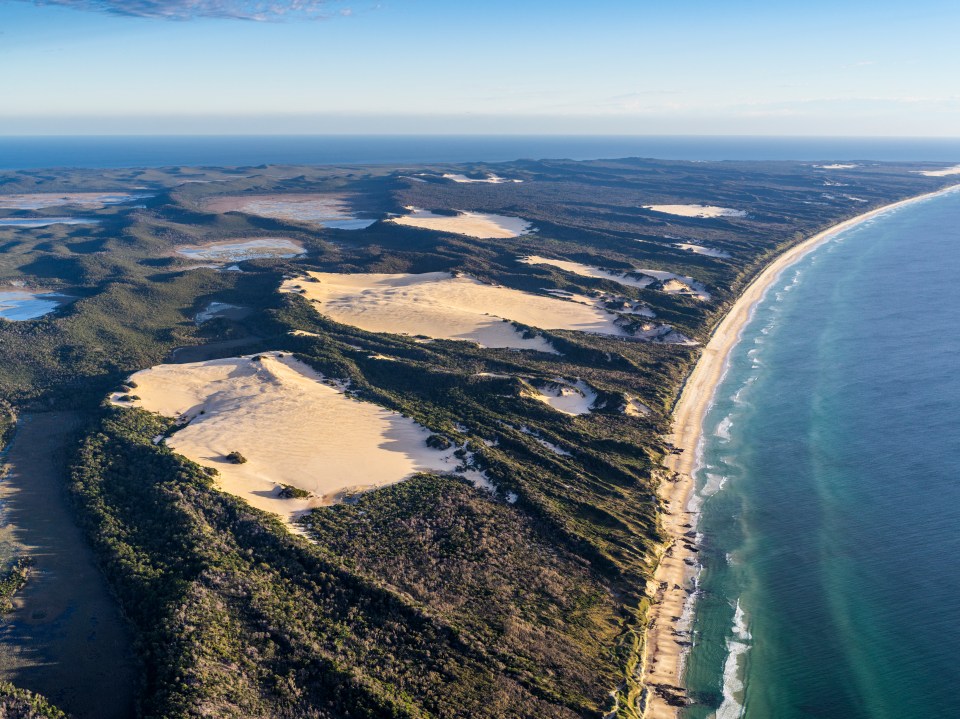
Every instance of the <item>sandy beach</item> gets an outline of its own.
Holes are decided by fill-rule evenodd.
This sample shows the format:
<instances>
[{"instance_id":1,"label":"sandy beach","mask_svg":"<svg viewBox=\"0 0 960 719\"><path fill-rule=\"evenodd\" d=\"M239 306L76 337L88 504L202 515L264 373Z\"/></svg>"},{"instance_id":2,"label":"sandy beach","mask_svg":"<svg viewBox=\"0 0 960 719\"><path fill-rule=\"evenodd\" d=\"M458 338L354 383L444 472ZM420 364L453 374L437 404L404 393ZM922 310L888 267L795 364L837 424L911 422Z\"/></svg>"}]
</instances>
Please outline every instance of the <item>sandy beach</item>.
<instances>
[{"instance_id":1,"label":"sandy beach","mask_svg":"<svg viewBox=\"0 0 960 719\"><path fill-rule=\"evenodd\" d=\"M742 329L752 317L753 309L785 269L837 234L896 208L931 197L960 189L960 185L953 186L881 207L840 223L803 241L784 252L755 277L717 326L693 371L688 378L673 414L673 431L671 442L682 453L668 455L664 463L667 480L662 483L659 493L665 508L661 520L664 531L670 538L664 547L662 558L648 590L655 601L649 612L643 664L643 679L646 689L644 717L654 719L678 717L678 707L669 701L683 698L683 660L688 636L678 630L677 624L686 609L689 616L689 591L696 567L694 556L684 535L694 530L697 517L687 510L695 486L692 475L696 468L697 447L700 441L703 421L712 401L715 390L725 371L729 354L739 340Z\"/></svg>"}]
</instances>

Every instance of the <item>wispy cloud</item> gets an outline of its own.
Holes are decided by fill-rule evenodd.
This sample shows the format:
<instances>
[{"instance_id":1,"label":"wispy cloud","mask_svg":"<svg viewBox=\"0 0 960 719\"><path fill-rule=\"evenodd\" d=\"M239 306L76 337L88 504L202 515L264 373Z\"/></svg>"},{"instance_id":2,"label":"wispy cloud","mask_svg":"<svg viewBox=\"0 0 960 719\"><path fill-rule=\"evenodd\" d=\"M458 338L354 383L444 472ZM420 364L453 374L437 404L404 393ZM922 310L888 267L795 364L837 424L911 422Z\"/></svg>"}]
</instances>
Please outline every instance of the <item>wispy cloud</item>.
<instances>
[{"instance_id":1,"label":"wispy cloud","mask_svg":"<svg viewBox=\"0 0 960 719\"><path fill-rule=\"evenodd\" d=\"M88 11L102 12L116 15L167 20L187 20L199 18L215 18L260 21L270 21L329 18L335 16L349 16L354 11L330 0L290 0L286 2L276 2L252 0L27 0L36 5L59 6Z\"/></svg>"}]
</instances>

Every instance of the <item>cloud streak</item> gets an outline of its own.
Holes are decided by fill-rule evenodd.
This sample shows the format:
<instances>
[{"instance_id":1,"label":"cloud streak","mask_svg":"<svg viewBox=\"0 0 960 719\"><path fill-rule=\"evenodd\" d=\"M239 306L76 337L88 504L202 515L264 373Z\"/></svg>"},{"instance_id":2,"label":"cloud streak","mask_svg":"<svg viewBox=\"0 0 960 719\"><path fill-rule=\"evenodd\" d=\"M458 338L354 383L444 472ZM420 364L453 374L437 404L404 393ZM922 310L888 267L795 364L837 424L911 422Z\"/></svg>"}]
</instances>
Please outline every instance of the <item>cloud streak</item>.
<instances>
[{"instance_id":1,"label":"cloud streak","mask_svg":"<svg viewBox=\"0 0 960 719\"><path fill-rule=\"evenodd\" d=\"M202 18L217 18L267 22L287 20L323 19L335 16L347 16L353 14L349 8L336 8L330 0L290 0L286 2L250 0L31 0L35 5L65 7L79 10L99 12L122 16L181 21Z\"/></svg>"}]
</instances>

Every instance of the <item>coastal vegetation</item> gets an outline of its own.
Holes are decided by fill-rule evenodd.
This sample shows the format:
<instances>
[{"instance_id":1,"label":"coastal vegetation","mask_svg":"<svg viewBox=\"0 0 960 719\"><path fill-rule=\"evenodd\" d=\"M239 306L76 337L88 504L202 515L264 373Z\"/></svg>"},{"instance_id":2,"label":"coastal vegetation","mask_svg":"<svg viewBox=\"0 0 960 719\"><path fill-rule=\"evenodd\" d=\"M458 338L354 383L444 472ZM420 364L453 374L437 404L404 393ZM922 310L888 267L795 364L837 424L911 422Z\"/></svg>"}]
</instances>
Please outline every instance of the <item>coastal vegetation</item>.
<instances>
[{"instance_id":1,"label":"coastal vegetation","mask_svg":"<svg viewBox=\"0 0 960 719\"><path fill-rule=\"evenodd\" d=\"M16 412L72 409L83 417L83 430L68 462L73 507L134 636L141 663L139 710L143 717L545 717L638 716L638 667L657 549L664 538L658 493L670 414L679 390L715 324L751 279L777 254L825 227L879 205L947 185L950 179L917 174L912 166L880 164L829 171L845 194L825 192L824 170L804 163L685 163L627 159L595 162L525 161L486 166L421 168L437 181L411 182L409 168L244 168L240 170L133 170L0 173L3 194L150 188L142 204L83 208L98 224L0 229L0 279L67 292L77 300L37 320L0 323L0 391L10 423ZM218 488L219 474L171 450L185 424L137 408L147 391L129 375L159 365L243 356L258 358L265 372L273 352L291 356L340 386L345 396L404 416L424 427L433 451L455 451L462 472L429 472L304 513L293 533L276 517ZM426 337L328 315L311 299L332 275L418 275L444 273L566 307L585 297L629 324L642 307L692 343L664 343L630 333L589 333L565 327L503 322L516 337L543 341L532 349L486 346L452 337ZM277 198L331 195L337 217L370 217L372 225L345 229L276 213L228 212L245 195ZM536 232L502 232L480 240L441 222L424 228L384 220L423 207L437 218L518 217ZM296 243L304 252L293 257L207 257L205 266L177 250L258 239ZM248 315L192 321L211 301L250 308ZM691 205L739 211L668 214L648 208ZM259 460L239 442L223 450L228 463ZM286 503L303 499L303 487L275 486ZM514 178L523 182L442 180L443 175ZM548 402L576 390L575 412ZM122 386L122 407L103 400ZM676 277L692 291L666 291ZM52 206L31 211L31 216L65 212Z\"/></svg>"}]
</instances>

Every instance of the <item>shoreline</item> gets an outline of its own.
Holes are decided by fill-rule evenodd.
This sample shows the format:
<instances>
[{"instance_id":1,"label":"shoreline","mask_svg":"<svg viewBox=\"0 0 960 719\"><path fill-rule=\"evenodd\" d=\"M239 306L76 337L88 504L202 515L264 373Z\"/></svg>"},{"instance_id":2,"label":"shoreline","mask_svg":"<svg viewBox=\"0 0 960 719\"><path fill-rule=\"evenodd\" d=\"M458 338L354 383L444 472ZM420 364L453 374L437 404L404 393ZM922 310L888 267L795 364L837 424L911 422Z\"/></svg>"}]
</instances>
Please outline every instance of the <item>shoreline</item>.
<instances>
[{"instance_id":1,"label":"shoreline","mask_svg":"<svg viewBox=\"0 0 960 719\"><path fill-rule=\"evenodd\" d=\"M661 514L662 527L668 536L652 581L648 585L648 595L653 599L647 618L641 665L641 715L646 719L675 719L687 697L682 675L690 637L688 628L677 624L689 618L692 626L694 596L692 586L698 571L692 537L696 529L697 515L687 509L695 489L693 474L696 470L703 421L712 404L716 390L725 375L731 350L739 343L743 329L752 319L754 309L785 270L834 236L882 214L919 201L960 190L960 183L888 204L836 224L787 249L755 276L716 326L698 361L685 383L673 412L671 443L683 453L667 455L663 462L664 474L658 493L665 508Z\"/></svg>"}]
</instances>

